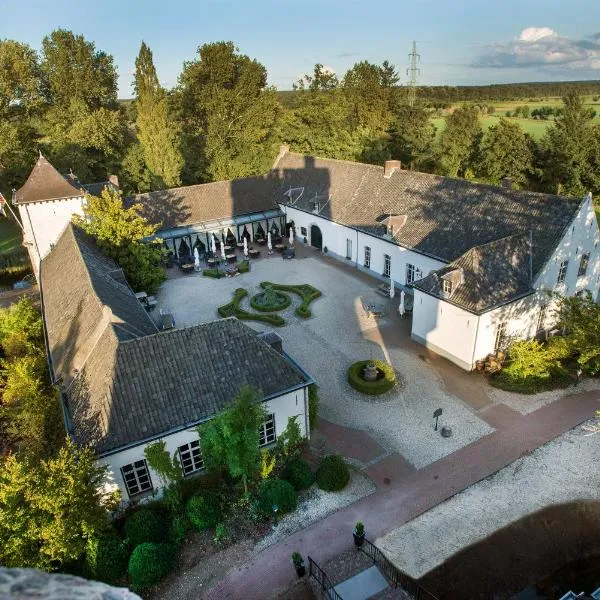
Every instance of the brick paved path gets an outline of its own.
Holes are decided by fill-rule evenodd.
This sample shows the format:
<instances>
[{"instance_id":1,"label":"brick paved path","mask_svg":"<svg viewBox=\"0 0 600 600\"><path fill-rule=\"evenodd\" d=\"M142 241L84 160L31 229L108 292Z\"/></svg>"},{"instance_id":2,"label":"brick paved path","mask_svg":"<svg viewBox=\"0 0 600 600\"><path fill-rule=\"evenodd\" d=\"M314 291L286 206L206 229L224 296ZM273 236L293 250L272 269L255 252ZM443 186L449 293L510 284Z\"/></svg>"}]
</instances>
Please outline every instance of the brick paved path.
<instances>
[{"instance_id":1,"label":"brick paved path","mask_svg":"<svg viewBox=\"0 0 600 600\"><path fill-rule=\"evenodd\" d=\"M457 493L487 477L526 454L594 416L594 411L600 408L600 397L596 391L566 397L527 415L521 415L501 405L482 411L482 416L498 427L496 431L418 471L408 467L400 456L390 455L365 470L374 480L378 488L377 492L294 534L254 556L242 567L234 570L214 588L202 597L217 600L231 599L260 600L271 598L293 584L295 575L290 559L291 552L297 551L310 556L319 563L324 563L352 547L352 527L359 520L365 523L368 537L375 539L409 521ZM344 444L348 452L361 456L365 449L351 447L353 438L357 446L364 444L363 434L354 437L355 430L348 430ZM372 445L366 454L371 455L377 448Z\"/></svg>"}]
</instances>

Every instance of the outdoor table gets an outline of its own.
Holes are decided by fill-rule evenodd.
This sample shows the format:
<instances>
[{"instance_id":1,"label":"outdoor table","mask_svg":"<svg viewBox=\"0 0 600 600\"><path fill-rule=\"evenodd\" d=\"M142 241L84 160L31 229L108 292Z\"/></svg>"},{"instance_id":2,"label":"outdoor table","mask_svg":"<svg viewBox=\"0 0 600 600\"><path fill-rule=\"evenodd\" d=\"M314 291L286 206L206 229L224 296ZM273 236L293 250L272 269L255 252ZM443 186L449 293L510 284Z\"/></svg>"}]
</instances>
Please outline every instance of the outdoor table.
<instances>
[{"instance_id":1,"label":"outdoor table","mask_svg":"<svg viewBox=\"0 0 600 600\"><path fill-rule=\"evenodd\" d=\"M217 265L218 263L217 259L211 258L210 258L206 260L208 266L213 267Z\"/></svg>"},{"instance_id":2,"label":"outdoor table","mask_svg":"<svg viewBox=\"0 0 600 600\"><path fill-rule=\"evenodd\" d=\"M283 253L284 247L284 245L282 244L276 244L272 247L274 248L276 252L281 253Z\"/></svg>"},{"instance_id":3,"label":"outdoor table","mask_svg":"<svg viewBox=\"0 0 600 600\"><path fill-rule=\"evenodd\" d=\"M250 249L248 253L251 258L257 258L260 254L260 250Z\"/></svg>"},{"instance_id":4,"label":"outdoor table","mask_svg":"<svg viewBox=\"0 0 600 600\"><path fill-rule=\"evenodd\" d=\"M261 246L266 244L266 240L262 238L258 239L255 241Z\"/></svg>"},{"instance_id":5,"label":"outdoor table","mask_svg":"<svg viewBox=\"0 0 600 600\"><path fill-rule=\"evenodd\" d=\"M244 245L243 242L238 242L236 245L238 249L243 249Z\"/></svg>"},{"instance_id":6,"label":"outdoor table","mask_svg":"<svg viewBox=\"0 0 600 600\"><path fill-rule=\"evenodd\" d=\"M234 247L229 245L225 245L224 248L224 249L226 253L229 252L234 249Z\"/></svg>"},{"instance_id":7,"label":"outdoor table","mask_svg":"<svg viewBox=\"0 0 600 600\"><path fill-rule=\"evenodd\" d=\"M228 263L232 263L236 262L237 258L238 257L234 254L227 254L226 257Z\"/></svg>"},{"instance_id":8,"label":"outdoor table","mask_svg":"<svg viewBox=\"0 0 600 600\"><path fill-rule=\"evenodd\" d=\"M187 273L193 272L195 265L194 263L185 263L187 264L182 264L181 267L182 272Z\"/></svg>"}]
</instances>

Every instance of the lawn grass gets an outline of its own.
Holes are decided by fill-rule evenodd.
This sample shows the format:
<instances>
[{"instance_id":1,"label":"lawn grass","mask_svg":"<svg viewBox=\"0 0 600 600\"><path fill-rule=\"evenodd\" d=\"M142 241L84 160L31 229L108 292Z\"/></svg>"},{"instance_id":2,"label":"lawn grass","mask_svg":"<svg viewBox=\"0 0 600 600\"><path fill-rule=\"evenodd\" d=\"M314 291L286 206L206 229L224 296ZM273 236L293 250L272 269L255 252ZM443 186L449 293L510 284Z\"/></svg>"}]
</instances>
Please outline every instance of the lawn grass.
<instances>
[{"instance_id":1,"label":"lawn grass","mask_svg":"<svg viewBox=\"0 0 600 600\"><path fill-rule=\"evenodd\" d=\"M511 117L508 120L519 124L525 133L527 133L537 140L542 138L547 128L552 124L552 120L542 120L518 118ZM485 133L491 126L498 124L499 120L502 115L488 115L480 118L482 127ZM445 118L441 117L436 117L431 119L436 129L436 137L439 136L444 129L446 124Z\"/></svg>"},{"instance_id":2,"label":"lawn grass","mask_svg":"<svg viewBox=\"0 0 600 600\"><path fill-rule=\"evenodd\" d=\"M21 231L19 226L11 219L0 216L0 253L7 253L21 246Z\"/></svg>"}]
</instances>

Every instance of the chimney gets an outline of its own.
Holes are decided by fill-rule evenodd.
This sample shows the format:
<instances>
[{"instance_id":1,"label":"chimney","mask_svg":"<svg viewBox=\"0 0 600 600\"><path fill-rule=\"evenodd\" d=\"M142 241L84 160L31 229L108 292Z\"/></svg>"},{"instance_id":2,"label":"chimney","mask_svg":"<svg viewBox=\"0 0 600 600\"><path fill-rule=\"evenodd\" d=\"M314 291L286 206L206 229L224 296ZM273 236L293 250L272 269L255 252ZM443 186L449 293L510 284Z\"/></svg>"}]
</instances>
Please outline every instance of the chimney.
<instances>
[{"instance_id":1,"label":"chimney","mask_svg":"<svg viewBox=\"0 0 600 600\"><path fill-rule=\"evenodd\" d=\"M389 160L384 163L384 178L390 178L394 172L401 169L401 161L397 160Z\"/></svg>"},{"instance_id":2,"label":"chimney","mask_svg":"<svg viewBox=\"0 0 600 600\"><path fill-rule=\"evenodd\" d=\"M113 185L114 187L118 189L119 187L119 183L118 176L113 174L110 174L108 178L109 183Z\"/></svg>"},{"instance_id":3,"label":"chimney","mask_svg":"<svg viewBox=\"0 0 600 600\"><path fill-rule=\"evenodd\" d=\"M513 185L512 177L503 177L501 181L501 186L506 189L512 189Z\"/></svg>"}]
</instances>

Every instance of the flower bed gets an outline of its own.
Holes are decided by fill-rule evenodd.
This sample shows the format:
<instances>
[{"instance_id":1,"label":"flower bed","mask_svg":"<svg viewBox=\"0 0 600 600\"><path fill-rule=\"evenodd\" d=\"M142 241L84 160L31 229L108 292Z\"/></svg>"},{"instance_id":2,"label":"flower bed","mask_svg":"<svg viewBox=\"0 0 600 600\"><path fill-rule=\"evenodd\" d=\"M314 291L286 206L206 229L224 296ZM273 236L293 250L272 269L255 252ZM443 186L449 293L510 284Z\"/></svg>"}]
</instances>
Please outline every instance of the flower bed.
<instances>
[{"instance_id":1,"label":"flower bed","mask_svg":"<svg viewBox=\"0 0 600 600\"><path fill-rule=\"evenodd\" d=\"M389 364L379 360L366 360L353 363L348 370L348 381L353 388L362 393L370 395L377 395L382 394L392 389L396 382L396 376L394 370ZM370 381L365 380L362 376L365 368L369 363L373 363L377 369L377 379Z\"/></svg>"},{"instance_id":2,"label":"flower bed","mask_svg":"<svg viewBox=\"0 0 600 600\"><path fill-rule=\"evenodd\" d=\"M309 318L312 314L309 307L313 300L321 296L323 294L317 289L310 284L292 285L288 285L274 284L270 282L261 282L260 286L264 289L270 286L277 291L294 293L301 297L302 303L295 309L295 314L304 319Z\"/></svg>"},{"instance_id":3,"label":"flower bed","mask_svg":"<svg viewBox=\"0 0 600 600\"><path fill-rule=\"evenodd\" d=\"M281 326L285 324L285 320L278 315L270 314L250 313L240 308L239 303L249 294L244 288L239 288L235 290L233 300L229 303L218 308L218 313L221 317L225 318L234 316L241 320L255 320L264 322L276 326Z\"/></svg>"}]
</instances>

